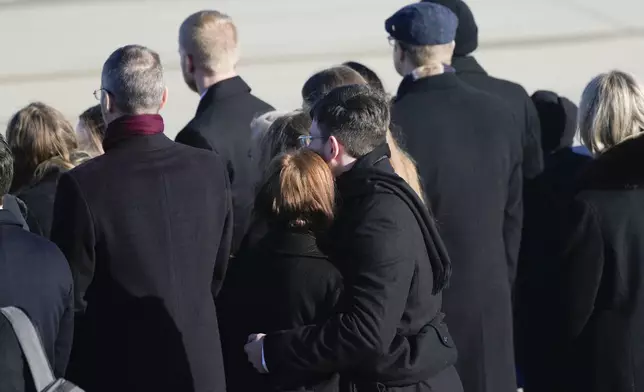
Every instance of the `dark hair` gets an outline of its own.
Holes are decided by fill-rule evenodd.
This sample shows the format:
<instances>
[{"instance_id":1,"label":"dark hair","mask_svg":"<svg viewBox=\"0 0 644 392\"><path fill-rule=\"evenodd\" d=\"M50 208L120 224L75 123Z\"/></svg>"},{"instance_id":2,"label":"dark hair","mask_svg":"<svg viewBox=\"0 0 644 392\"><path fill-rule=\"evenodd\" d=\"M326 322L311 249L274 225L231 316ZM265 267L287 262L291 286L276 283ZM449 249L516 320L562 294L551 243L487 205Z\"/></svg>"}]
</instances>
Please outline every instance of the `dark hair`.
<instances>
[{"instance_id":1,"label":"dark hair","mask_svg":"<svg viewBox=\"0 0 644 392\"><path fill-rule=\"evenodd\" d=\"M363 64L357 62L351 61L346 62L342 65L349 67L360 74L367 82L371 86L376 89L382 92L385 92L384 86L381 80L378 76L374 71Z\"/></svg>"},{"instance_id":2,"label":"dark hair","mask_svg":"<svg viewBox=\"0 0 644 392\"><path fill-rule=\"evenodd\" d=\"M311 108L316 102L335 88L340 86L354 84L367 84L367 82L359 73L347 66L342 65L329 68L318 72L311 76L305 83L301 92L305 107Z\"/></svg>"},{"instance_id":3,"label":"dark hair","mask_svg":"<svg viewBox=\"0 0 644 392\"><path fill-rule=\"evenodd\" d=\"M361 157L369 153L382 144L386 143L386 136L390 121L390 109L388 100L385 94L367 85L349 85L335 88L315 104L311 111L311 117L317 124L324 137L335 136L344 147L349 155L355 158Z\"/></svg>"},{"instance_id":4,"label":"dark hair","mask_svg":"<svg viewBox=\"0 0 644 392\"><path fill-rule=\"evenodd\" d=\"M309 134L311 123L311 119L308 113L298 110L291 113L277 117L265 133L260 136L256 144L256 154L258 164L261 170L265 169L271 160L278 154L299 148L298 137Z\"/></svg>"},{"instance_id":5,"label":"dark hair","mask_svg":"<svg viewBox=\"0 0 644 392\"><path fill-rule=\"evenodd\" d=\"M272 160L266 169L262 183L256 199L254 209L257 216L265 220L274 226L279 226L315 232L327 229L332 222L334 217L335 197L334 178L326 162L316 153L307 149L301 149L280 154Z\"/></svg>"},{"instance_id":6,"label":"dark hair","mask_svg":"<svg viewBox=\"0 0 644 392\"><path fill-rule=\"evenodd\" d=\"M14 170L13 166L14 162L12 153L10 148L4 137L0 133L0 198L9 193L13 178L13 174ZM0 200L0 204L2 204L1 198Z\"/></svg>"},{"instance_id":7,"label":"dark hair","mask_svg":"<svg viewBox=\"0 0 644 392\"><path fill-rule=\"evenodd\" d=\"M81 149L89 151L93 153L103 153L102 142L105 136L106 130L106 125L103 118L100 105L96 105L87 109L79 116L79 120L83 123L85 128L89 133L86 138L88 145L84 146L80 146Z\"/></svg>"}]
</instances>

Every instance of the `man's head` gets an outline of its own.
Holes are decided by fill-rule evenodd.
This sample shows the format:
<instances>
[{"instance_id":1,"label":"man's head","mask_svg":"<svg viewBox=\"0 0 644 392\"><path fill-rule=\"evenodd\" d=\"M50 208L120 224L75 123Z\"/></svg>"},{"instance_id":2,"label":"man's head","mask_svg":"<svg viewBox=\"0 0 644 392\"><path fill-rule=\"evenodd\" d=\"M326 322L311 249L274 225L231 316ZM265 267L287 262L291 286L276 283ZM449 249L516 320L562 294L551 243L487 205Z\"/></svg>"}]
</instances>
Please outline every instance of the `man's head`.
<instances>
[{"instance_id":1,"label":"man's head","mask_svg":"<svg viewBox=\"0 0 644 392\"><path fill-rule=\"evenodd\" d=\"M303 109L310 110L317 101L334 89L341 86L357 84L367 84L367 82L358 72L347 66L342 65L332 67L318 72L311 76L305 83L301 91L303 102Z\"/></svg>"},{"instance_id":2,"label":"man's head","mask_svg":"<svg viewBox=\"0 0 644 392\"><path fill-rule=\"evenodd\" d=\"M4 137L0 133L0 206L2 206L2 200L5 195L8 194L10 189L13 178L13 174L14 170L13 165L14 162L11 150Z\"/></svg>"},{"instance_id":3,"label":"man's head","mask_svg":"<svg viewBox=\"0 0 644 392\"><path fill-rule=\"evenodd\" d=\"M348 85L334 89L316 103L311 110L312 122L308 147L318 153L327 163L335 175L339 175L351 167L355 160L371 152L380 145L386 143L386 136L390 121L389 101L383 93L367 85Z\"/></svg>"},{"instance_id":4,"label":"man's head","mask_svg":"<svg viewBox=\"0 0 644 392\"><path fill-rule=\"evenodd\" d=\"M123 115L157 114L167 101L167 90L164 82L162 65L158 54L148 48L137 45L129 45L120 48L113 52L104 64L102 72L101 97L101 108L106 124Z\"/></svg>"},{"instance_id":5,"label":"man's head","mask_svg":"<svg viewBox=\"0 0 644 392\"><path fill-rule=\"evenodd\" d=\"M443 5L451 10L458 17L458 27L456 32L454 56L467 56L476 50L478 46L478 28L473 13L467 4L462 0L421 0L424 2L429 2Z\"/></svg>"},{"instance_id":6,"label":"man's head","mask_svg":"<svg viewBox=\"0 0 644 392\"><path fill-rule=\"evenodd\" d=\"M385 21L385 28L389 35L394 48L393 56L395 68L400 75L405 76L415 69L421 67L436 64L450 64L455 45L454 41L458 24L458 20L455 14L447 8L438 4L422 2L408 5L402 8Z\"/></svg>"},{"instance_id":7,"label":"man's head","mask_svg":"<svg viewBox=\"0 0 644 392\"><path fill-rule=\"evenodd\" d=\"M182 24L179 31L179 44L180 60L183 76L186 83L193 91L198 92L197 78L207 77L224 79L235 73L235 69L239 59L237 32L236 26L228 15L212 10L203 10L190 15Z\"/></svg>"}]
</instances>

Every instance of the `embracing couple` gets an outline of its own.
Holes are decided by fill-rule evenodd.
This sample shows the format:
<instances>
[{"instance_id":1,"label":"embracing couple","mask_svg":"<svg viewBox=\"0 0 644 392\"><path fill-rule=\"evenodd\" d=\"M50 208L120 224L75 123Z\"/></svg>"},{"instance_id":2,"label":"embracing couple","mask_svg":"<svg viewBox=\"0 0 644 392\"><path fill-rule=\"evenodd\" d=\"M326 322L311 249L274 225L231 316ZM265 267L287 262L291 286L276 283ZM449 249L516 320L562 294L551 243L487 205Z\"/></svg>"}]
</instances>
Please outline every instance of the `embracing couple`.
<instances>
[{"instance_id":1,"label":"embracing couple","mask_svg":"<svg viewBox=\"0 0 644 392\"><path fill-rule=\"evenodd\" d=\"M337 87L316 103L311 112L312 123L309 134L299 138L303 148L279 155L268 165L256 199L255 214L268 223L268 233L231 266L218 301L228 391L426 391L459 392L463 389L454 366L457 354L441 312L442 291L447 285L451 270L449 259L428 209L405 181L396 175L390 163L386 136L390 121L389 102L383 94L363 85Z\"/></svg>"}]
</instances>

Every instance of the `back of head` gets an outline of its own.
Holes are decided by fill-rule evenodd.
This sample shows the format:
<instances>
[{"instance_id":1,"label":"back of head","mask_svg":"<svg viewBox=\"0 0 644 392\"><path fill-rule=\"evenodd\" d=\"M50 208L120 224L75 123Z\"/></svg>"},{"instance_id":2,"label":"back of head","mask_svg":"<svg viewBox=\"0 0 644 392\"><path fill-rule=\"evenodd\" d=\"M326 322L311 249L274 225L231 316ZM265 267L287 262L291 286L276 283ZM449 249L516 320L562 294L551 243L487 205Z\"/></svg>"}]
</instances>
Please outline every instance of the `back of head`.
<instances>
[{"instance_id":1,"label":"back of head","mask_svg":"<svg viewBox=\"0 0 644 392\"><path fill-rule=\"evenodd\" d=\"M367 84L367 81L357 72L347 66L336 66L320 71L310 77L305 83L301 92L304 108L310 108L321 98L337 87L356 84Z\"/></svg>"},{"instance_id":2,"label":"back of head","mask_svg":"<svg viewBox=\"0 0 644 392\"><path fill-rule=\"evenodd\" d=\"M159 55L150 49L139 45L129 45L120 48L113 52L104 64L102 72L102 90L109 95L117 111L123 115L150 114L157 114L163 104L165 89L163 70ZM104 114L106 109L104 106Z\"/></svg>"},{"instance_id":3,"label":"back of head","mask_svg":"<svg viewBox=\"0 0 644 392\"><path fill-rule=\"evenodd\" d=\"M367 85L350 85L338 87L334 89L316 103L311 110L311 117L325 137L334 136L342 145L347 153L354 158L359 158L371 152L377 147L385 143L390 121L389 101L385 94Z\"/></svg>"},{"instance_id":4,"label":"back of head","mask_svg":"<svg viewBox=\"0 0 644 392\"><path fill-rule=\"evenodd\" d=\"M561 148L572 146L577 128L577 122L578 110L576 105L565 97L561 97L554 92L541 90L534 93L531 98L537 110L541 126L541 133L542 149L545 154L551 153Z\"/></svg>"},{"instance_id":5,"label":"back of head","mask_svg":"<svg viewBox=\"0 0 644 392\"><path fill-rule=\"evenodd\" d=\"M19 111L10 119L6 132L7 141L14 155L15 175L12 191L33 182L37 167L47 162L55 162L57 166L66 169L73 167L71 160L71 153L78 148L75 133L72 126L59 111L43 103L37 102L28 105Z\"/></svg>"},{"instance_id":6,"label":"back of head","mask_svg":"<svg viewBox=\"0 0 644 392\"><path fill-rule=\"evenodd\" d=\"M78 138L80 149L85 150L94 155L102 154L103 152L102 142L105 136L106 126L102 114L100 105L95 105L84 111L79 117L79 127L78 132L83 134L83 136Z\"/></svg>"},{"instance_id":7,"label":"back of head","mask_svg":"<svg viewBox=\"0 0 644 392\"><path fill-rule=\"evenodd\" d=\"M348 67L359 73L367 82L371 86L376 89L382 92L385 92L384 86L381 80L376 73L365 65L358 62L351 61L343 63L343 65ZM354 84L360 84L358 83L351 83Z\"/></svg>"},{"instance_id":8,"label":"back of head","mask_svg":"<svg viewBox=\"0 0 644 392\"><path fill-rule=\"evenodd\" d=\"M307 149L301 149L278 155L271 161L266 170L255 204L255 212L263 219L270 223L279 227L314 232L326 229L333 220L334 212L334 178L329 168L323 159L316 153Z\"/></svg>"},{"instance_id":9,"label":"back of head","mask_svg":"<svg viewBox=\"0 0 644 392\"><path fill-rule=\"evenodd\" d=\"M579 122L580 134L583 144L594 154L598 154L628 139L638 135L644 130L644 91L631 74L618 71L612 71L596 77L587 85L582 94L579 111Z\"/></svg>"},{"instance_id":10,"label":"back of head","mask_svg":"<svg viewBox=\"0 0 644 392\"><path fill-rule=\"evenodd\" d=\"M256 153L258 166L262 171L273 158L281 153L295 150L299 147L298 138L301 136L308 135L311 124L311 120L309 114L300 110L285 114L275 119L269 127L267 131L258 138L256 144Z\"/></svg>"},{"instance_id":11,"label":"back of head","mask_svg":"<svg viewBox=\"0 0 644 392\"><path fill-rule=\"evenodd\" d=\"M252 138L256 140L266 133L273 122L280 117L289 114L289 111L273 110L260 115L256 117L251 121L250 126L251 130Z\"/></svg>"},{"instance_id":12,"label":"back of head","mask_svg":"<svg viewBox=\"0 0 644 392\"><path fill-rule=\"evenodd\" d=\"M182 23L179 33L179 43L182 51L191 56L194 64L212 73L228 73L234 71L239 58L237 30L231 17L223 13L212 10L202 10L191 15Z\"/></svg>"},{"instance_id":13,"label":"back of head","mask_svg":"<svg viewBox=\"0 0 644 392\"><path fill-rule=\"evenodd\" d=\"M13 178L14 168L14 162L11 150L4 137L0 133L0 205L2 205L2 197L9 193Z\"/></svg>"},{"instance_id":14,"label":"back of head","mask_svg":"<svg viewBox=\"0 0 644 392\"><path fill-rule=\"evenodd\" d=\"M443 5L451 10L458 17L458 27L456 32L454 56L467 56L476 50L478 46L478 28L473 13L467 4L461 0L421 0L424 2L430 2Z\"/></svg>"}]
</instances>

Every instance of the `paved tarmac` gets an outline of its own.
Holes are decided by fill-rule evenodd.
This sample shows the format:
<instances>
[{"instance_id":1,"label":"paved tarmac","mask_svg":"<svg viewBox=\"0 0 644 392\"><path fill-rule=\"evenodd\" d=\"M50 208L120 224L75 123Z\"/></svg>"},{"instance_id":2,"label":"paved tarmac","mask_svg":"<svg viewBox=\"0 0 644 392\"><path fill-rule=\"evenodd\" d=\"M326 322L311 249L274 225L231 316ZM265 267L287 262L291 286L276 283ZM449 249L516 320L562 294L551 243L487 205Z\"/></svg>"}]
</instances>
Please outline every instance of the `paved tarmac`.
<instances>
[{"instance_id":1,"label":"paved tarmac","mask_svg":"<svg viewBox=\"0 0 644 392\"><path fill-rule=\"evenodd\" d=\"M133 0L0 0L0 52L4 54L0 67L0 127L3 131L11 114L31 101L40 100L59 108L74 122L81 111L96 103L91 93L100 86L100 71L104 61L115 48L135 42L158 50L164 63L170 95L168 104L162 113L166 120L166 133L173 137L192 116L199 98L184 85L178 63L177 30L183 19L196 10L214 7L231 15L238 25L243 58L238 70L259 96L281 109L292 109L301 104L299 93L304 80L315 71L346 60L358 60L372 66L384 80L388 89L394 93L400 79L391 65L391 49L387 44L383 21L397 9L412 1L380 0L283 0L155 1ZM577 101L585 84L596 74L615 68L631 72L644 79L644 0L614 0L610 2L595 0L470 0L470 4L478 21L480 33L480 48L475 54L491 74L522 83L530 93L537 89L552 89Z\"/></svg>"}]
</instances>

